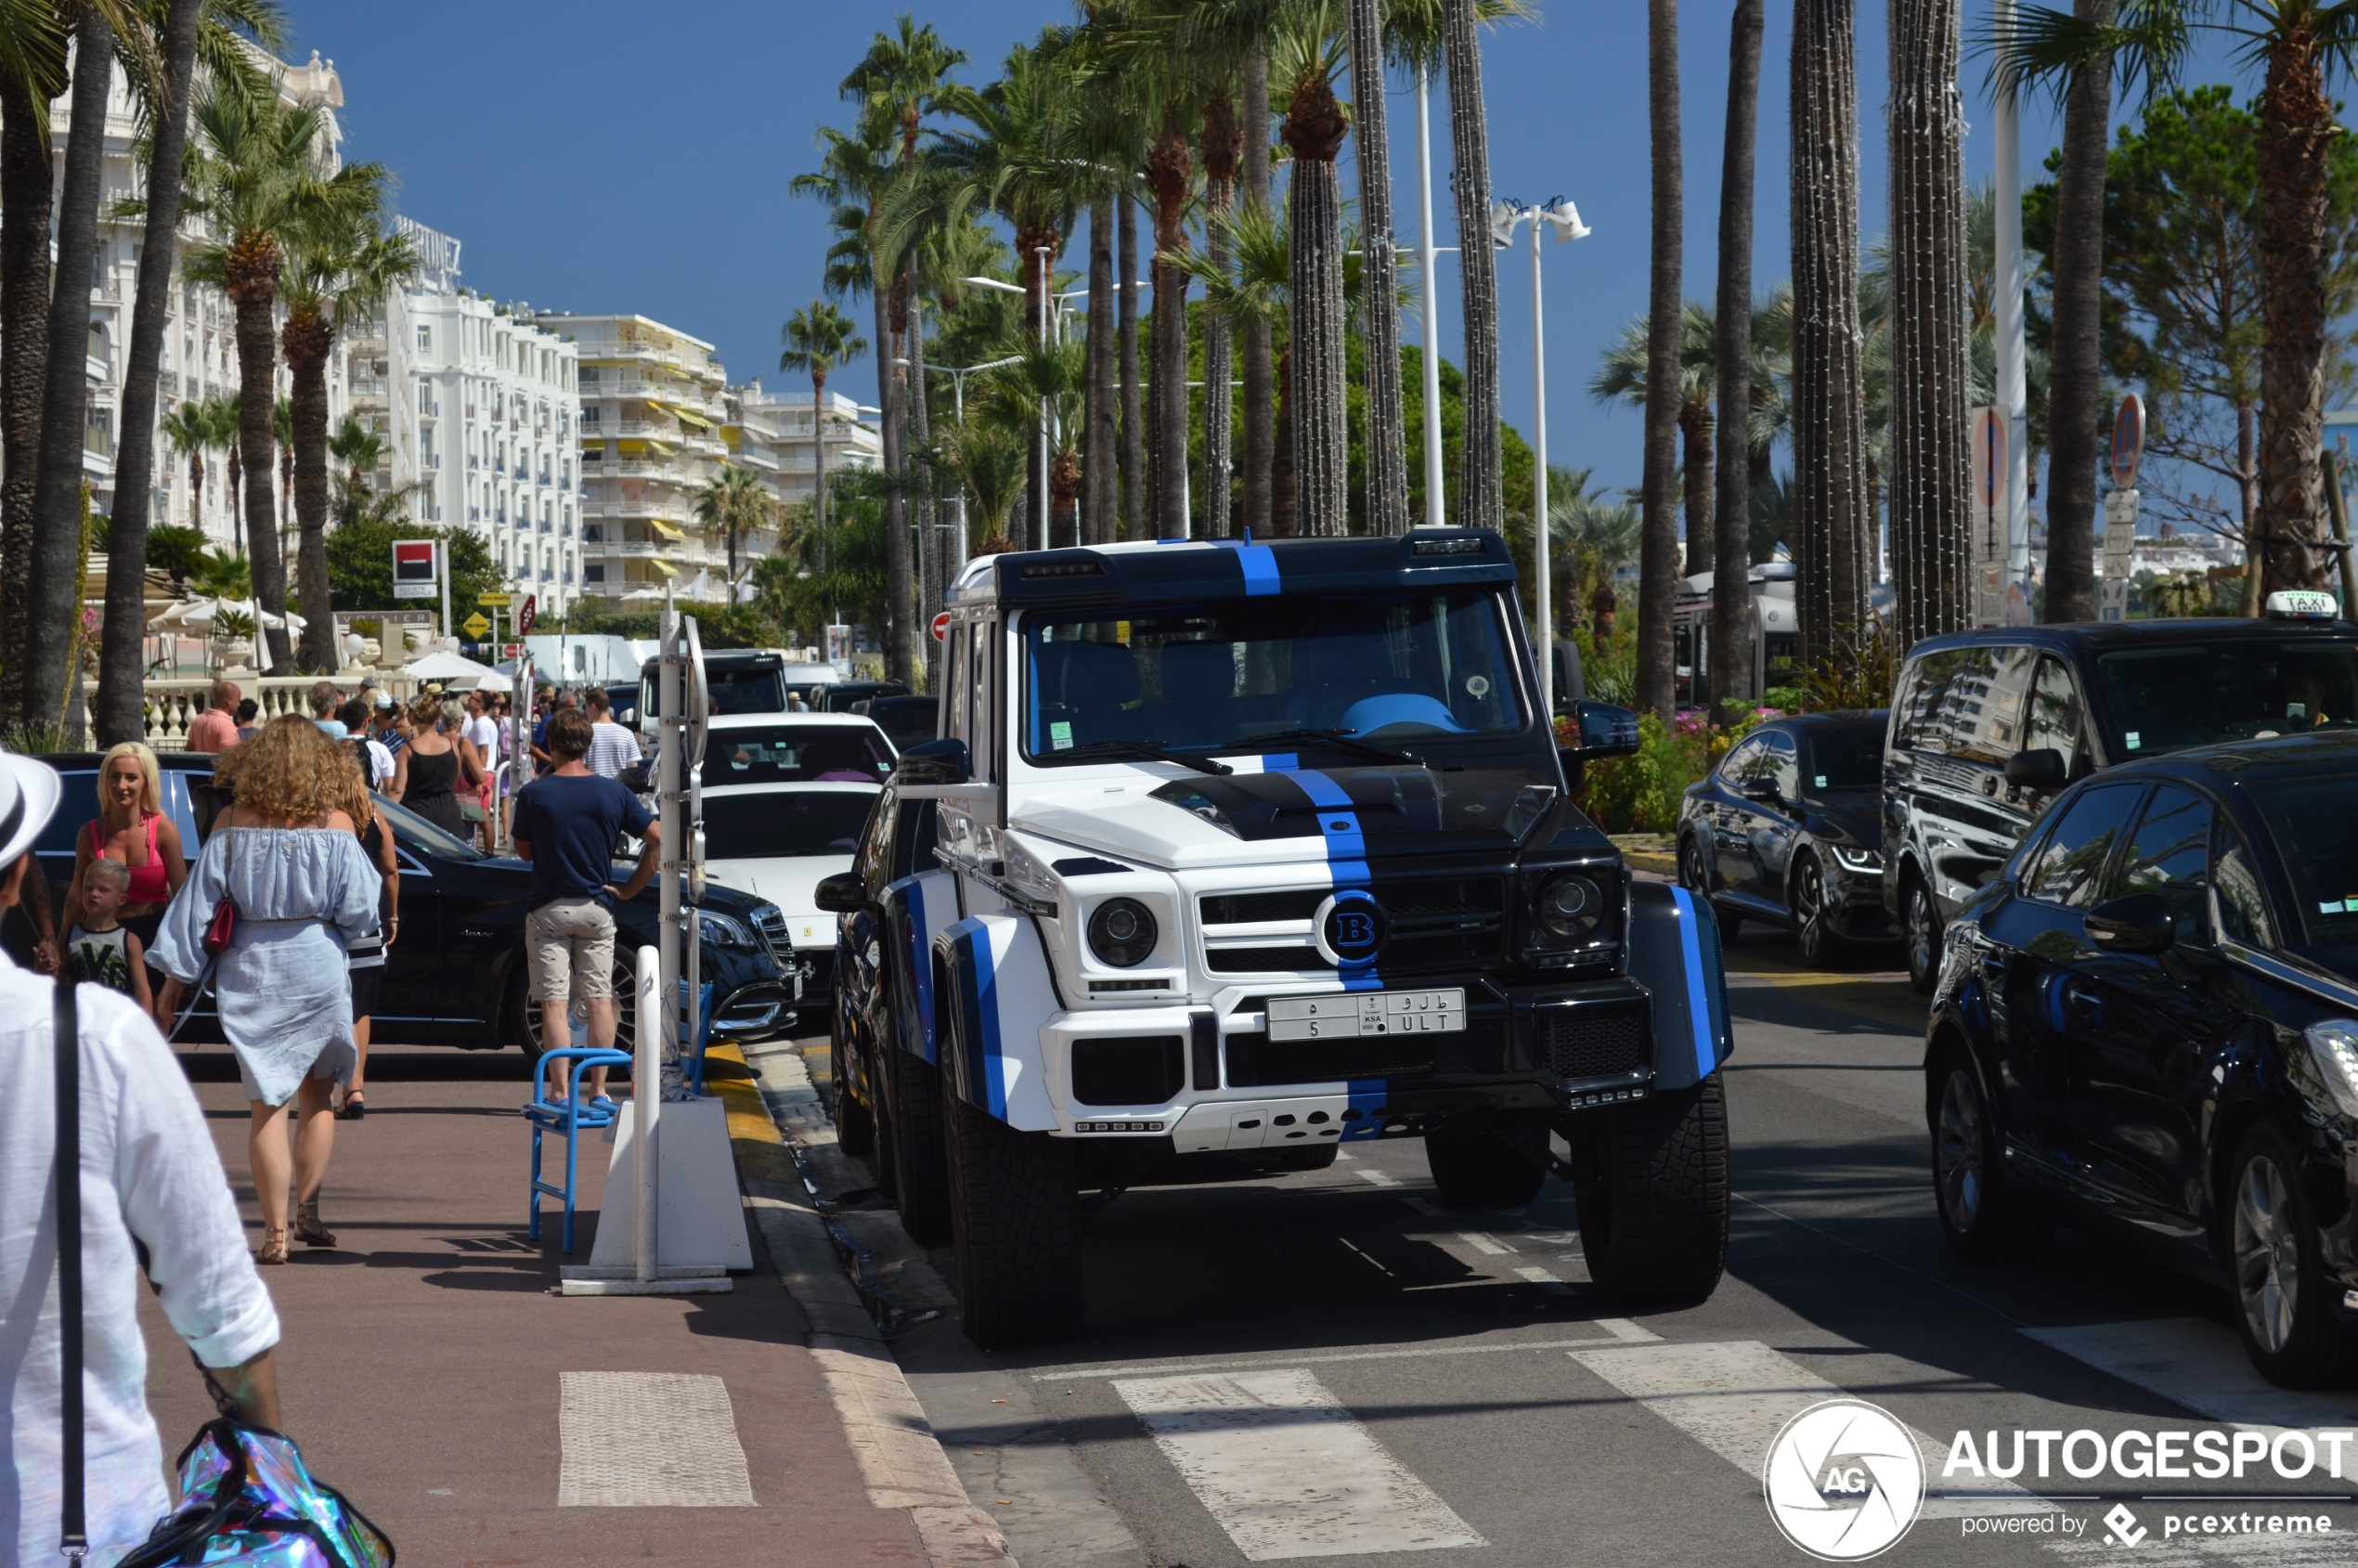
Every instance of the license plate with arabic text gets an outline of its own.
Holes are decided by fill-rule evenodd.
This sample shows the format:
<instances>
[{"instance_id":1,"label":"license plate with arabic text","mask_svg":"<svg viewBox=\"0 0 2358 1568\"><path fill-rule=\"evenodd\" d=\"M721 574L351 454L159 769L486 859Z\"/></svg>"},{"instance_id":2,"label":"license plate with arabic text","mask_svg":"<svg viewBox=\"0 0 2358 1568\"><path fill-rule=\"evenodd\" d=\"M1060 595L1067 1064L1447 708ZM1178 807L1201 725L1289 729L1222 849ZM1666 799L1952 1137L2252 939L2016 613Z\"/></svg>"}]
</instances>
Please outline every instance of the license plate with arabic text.
<instances>
[{"instance_id":1,"label":"license plate with arabic text","mask_svg":"<svg viewBox=\"0 0 2358 1568\"><path fill-rule=\"evenodd\" d=\"M1272 999L1266 1004L1267 1036L1272 1041L1345 1038L1402 1033L1462 1031L1466 1029L1465 992L1461 987L1445 990L1375 991Z\"/></svg>"}]
</instances>

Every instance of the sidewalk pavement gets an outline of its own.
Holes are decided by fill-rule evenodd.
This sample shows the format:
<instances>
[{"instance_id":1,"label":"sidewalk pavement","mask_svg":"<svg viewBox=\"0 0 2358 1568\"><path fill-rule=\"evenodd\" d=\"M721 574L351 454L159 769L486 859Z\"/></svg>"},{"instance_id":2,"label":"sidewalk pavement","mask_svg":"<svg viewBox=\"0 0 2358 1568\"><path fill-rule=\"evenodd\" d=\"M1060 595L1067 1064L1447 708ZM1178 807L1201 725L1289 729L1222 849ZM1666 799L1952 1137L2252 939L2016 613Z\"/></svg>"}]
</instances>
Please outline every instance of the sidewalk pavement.
<instances>
[{"instance_id":1,"label":"sidewalk pavement","mask_svg":"<svg viewBox=\"0 0 2358 1568\"><path fill-rule=\"evenodd\" d=\"M671 1298L556 1297L558 1218L551 1204L538 1244L525 1239L528 1071L520 1055L391 1046L371 1053L367 1119L340 1125L321 1212L339 1246L298 1249L290 1265L264 1271L283 1321L278 1361L285 1422L314 1469L389 1534L407 1567L691 1562L1012 1565L995 1528L968 1500L841 1267L749 1070L717 1046L709 1080L727 1098L756 1264L730 1294ZM217 1045L184 1054L257 1244L260 1221L248 1175L247 1114L230 1056ZM170 1459L211 1411L188 1355L150 1302L143 1307L150 1349L149 1397ZM592 1247L610 1147L584 1139L575 1262Z\"/></svg>"}]
</instances>

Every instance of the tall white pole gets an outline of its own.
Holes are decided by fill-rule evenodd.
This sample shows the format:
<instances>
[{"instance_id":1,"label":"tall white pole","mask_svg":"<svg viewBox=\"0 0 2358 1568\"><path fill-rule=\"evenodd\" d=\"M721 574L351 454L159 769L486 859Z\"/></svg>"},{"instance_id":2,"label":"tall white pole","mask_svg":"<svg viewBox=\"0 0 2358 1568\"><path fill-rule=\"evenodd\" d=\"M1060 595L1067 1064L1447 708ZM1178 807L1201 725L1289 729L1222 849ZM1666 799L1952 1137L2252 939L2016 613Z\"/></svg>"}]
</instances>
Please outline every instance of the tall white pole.
<instances>
[{"instance_id":1,"label":"tall white pole","mask_svg":"<svg viewBox=\"0 0 2358 1568\"><path fill-rule=\"evenodd\" d=\"M1050 536L1051 513L1048 475L1051 459L1048 430L1049 408L1043 400L1038 436L1040 479L1036 505L1041 549L1052 548L1053 543ZM1037 247L1040 273L1041 342L1043 347L1049 344L1052 307L1049 295L1047 247Z\"/></svg>"},{"instance_id":2,"label":"tall white pole","mask_svg":"<svg viewBox=\"0 0 2358 1568\"><path fill-rule=\"evenodd\" d=\"M2006 421L2008 470L2005 478L2007 557L2006 580L2010 589L2019 584L2027 596L2029 577L2028 480L2023 246L2021 225L2022 197L2018 107L2015 94L2001 88L1995 105L1995 339L1998 404ZM1993 0L1993 21L2002 37L2010 32L2015 19L2015 0Z\"/></svg>"},{"instance_id":3,"label":"tall white pole","mask_svg":"<svg viewBox=\"0 0 2358 1568\"><path fill-rule=\"evenodd\" d=\"M1417 74L1418 137L1420 231L1419 245L1420 305L1422 317L1421 364L1422 368L1426 493L1425 525L1443 526L1445 519L1439 366L1439 333L1429 101L1429 70L1421 61Z\"/></svg>"},{"instance_id":4,"label":"tall white pole","mask_svg":"<svg viewBox=\"0 0 2358 1568\"><path fill-rule=\"evenodd\" d=\"M1544 321L1541 246L1543 224L1537 208L1530 210L1534 369L1534 482L1535 586L1538 668L1543 721L1552 730L1554 707L1552 643L1553 640L1547 424Z\"/></svg>"}]
</instances>

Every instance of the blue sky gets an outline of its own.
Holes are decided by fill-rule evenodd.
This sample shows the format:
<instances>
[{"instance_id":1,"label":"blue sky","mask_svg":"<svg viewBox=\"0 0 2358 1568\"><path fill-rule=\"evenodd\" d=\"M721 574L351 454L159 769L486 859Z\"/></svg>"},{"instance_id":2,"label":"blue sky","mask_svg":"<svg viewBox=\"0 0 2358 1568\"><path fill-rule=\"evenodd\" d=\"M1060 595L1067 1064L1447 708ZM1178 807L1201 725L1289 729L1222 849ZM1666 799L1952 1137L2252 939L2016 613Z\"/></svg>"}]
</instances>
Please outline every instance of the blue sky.
<instances>
[{"instance_id":1,"label":"blue sky","mask_svg":"<svg viewBox=\"0 0 2358 1568\"><path fill-rule=\"evenodd\" d=\"M817 292L824 239L818 206L788 198L786 181L814 165L814 127L845 117L835 85L897 7L792 0L678 0L659 15L612 1L292 0L293 59L316 50L334 60L344 80L348 155L387 162L400 176L402 211L464 241L464 280L492 296L555 309L639 311L715 343L734 381L760 376L775 385L778 324ZM1600 352L1646 304L1649 207L1645 8L1636 0L1541 0L1542 19L1489 34L1484 68L1495 190L1528 201L1572 196L1594 234L1546 254L1550 460L1616 487L1638 483L1639 420L1634 410L1597 408L1585 391ZM1714 290L1730 0L1691 0L1680 8L1686 292L1708 300ZM1788 276L1786 84L1791 5L1774 0L1763 53L1754 279L1762 288ZM983 82L1012 43L1073 13L1053 0L957 0L917 12L971 57L968 79ZM1862 223L1871 237L1884 227L1885 7L1861 0L1859 25ZM1533 385L1527 243L1502 263L1502 372L1508 419L1529 434ZM1401 240L1415 235L1414 90L1395 76L1390 101ZM1987 178L1993 156L1983 65L1967 62L1968 176ZM1449 233L1445 106L1434 85L1436 217ZM2027 105L2022 140L2030 178L2054 138L2053 115ZM1455 272L1442 258L1442 351L1458 358ZM862 363L835 379L845 392L874 402L874 365ZM2214 57L2192 79L2240 79ZM1989 0L1966 0L1968 32L1981 24Z\"/></svg>"}]
</instances>

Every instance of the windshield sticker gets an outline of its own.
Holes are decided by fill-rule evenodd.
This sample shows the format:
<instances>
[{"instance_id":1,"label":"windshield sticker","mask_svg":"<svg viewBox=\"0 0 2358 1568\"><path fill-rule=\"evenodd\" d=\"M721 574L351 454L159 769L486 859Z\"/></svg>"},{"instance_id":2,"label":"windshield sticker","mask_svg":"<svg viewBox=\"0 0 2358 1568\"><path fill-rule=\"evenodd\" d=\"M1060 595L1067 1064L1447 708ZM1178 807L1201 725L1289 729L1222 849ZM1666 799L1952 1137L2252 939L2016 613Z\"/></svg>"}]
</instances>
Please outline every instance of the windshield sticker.
<instances>
[{"instance_id":1,"label":"windshield sticker","mask_svg":"<svg viewBox=\"0 0 2358 1568\"><path fill-rule=\"evenodd\" d=\"M1820 774L1814 776L1814 787L1821 789L1828 787L1827 775Z\"/></svg>"},{"instance_id":2,"label":"windshield sticker","mask_svg":"<svg viewBox=\"0 0 2358 1568\"><path fill-rule=\"evenodd\" d=\"M1073 744L1070 722L1059 720L1050 724L1052 748L1057 750L1070 749Z\"/></svg>"},{"instance_id":3,"label":"windshield sticker","mask_svg":"<svg viewBox=\"0 0 2358 1568\"><path fill-rule=\"evenodd\" d=\"M2135 731L2128 731L2125 735L2125 745L2127 749L2133 750L2139 749L2141 745L2140 732Z\"/></svg>"},{"instance_id":4,"label":"windshield sticker","mask_svg":"<svg viewBox=\"0 0 2358 1568\"><path fill-rule=\"evenodd\" d=\"M1486 695L1491 688L1491 683L1486 676L1475 675L1469 678L1465 683L1465 690L1474 698L1479 699Z\"/></svg>"}]
</instances>

